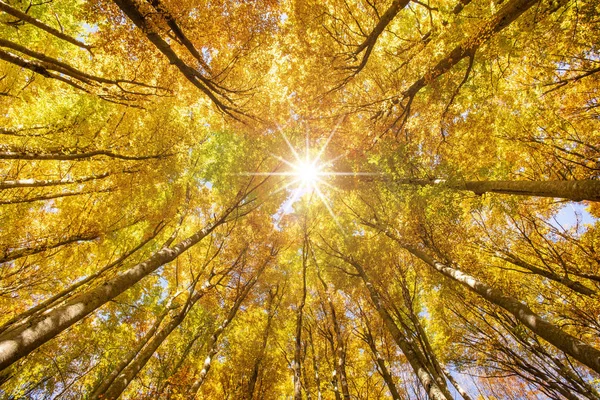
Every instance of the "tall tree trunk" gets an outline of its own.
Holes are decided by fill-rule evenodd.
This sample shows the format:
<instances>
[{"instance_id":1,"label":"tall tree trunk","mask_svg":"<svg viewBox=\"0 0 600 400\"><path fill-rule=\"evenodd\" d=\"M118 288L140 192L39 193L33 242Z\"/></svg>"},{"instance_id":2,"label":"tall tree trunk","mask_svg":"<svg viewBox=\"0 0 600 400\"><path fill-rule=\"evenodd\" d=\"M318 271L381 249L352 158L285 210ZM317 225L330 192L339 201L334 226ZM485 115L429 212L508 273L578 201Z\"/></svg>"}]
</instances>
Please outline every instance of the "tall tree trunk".
<instances>
[{"instance_id":1,"label":"tall tree trunk","mask_svg":"<svg viewBox=\"0 0 600 400\"><path fill-rule=\"evenodd\" d=\"M530 271L531 272L561 284L579 293L591 297L597 292L576 281L571 280L568 276L560 276L552 271L540 268L527 262L512 254L506 254L505 256L501 256L500 258L512 264Z\"/></svg>"},{"instance_id":2,"label":"tall tree trunk","mask_svg":"<svg viewBox=\"0 0 600 400\"><path fill-rule=\"evenodd\" d=\"M149 242L155 238L164 227L162 221L156 228L152 235L145 239L135 247L125 253L115 261L109 264L100 270L77 282L53 296L13 318L0 327L0 334L15 328L23 323L33 316L46 311L56 304L57 302L65 300L63 299L72 294L80 287L92 281L111 269L119 265Z\"/></svg>"},{"instance_id":3,"label":"tall tree trunk","mask_svg":"<svg viewBox=\"0 0 600 400\"><path fill-rule=\"evenodd\" d=\"M589 201L600 201L600 181L596 180L562 180L540 181L511 181L507 180L493 181L468 181L458 182L448 181L441 179L395 179L394 183L423 186L430 185L439 185L447 187L451 189L470 191L478 195L482 195L486 193L493 193L540 197L561 198L576 201L588 200Z\"/></svg>"},{"instance_id":4,"label":"tall tree trunk","mask_svg":"<svg viewBox=\"0 0 600 400\"><path fill-rule=\"evenodd\" d=\"M43 201L60 198L64 198L68 197L85 195L89 194L108 193L116 191L116 187L109 187L109 188L97 190L88 190L65 192L63 191L59 193L47 194L40 195L27 198L21 198L17 197L10 199L4 199L0 200L0 205L11 205L16 204L31 203L39 201Z\"/></svg>"},{"instance_id":5,"label":"tall tree trunk","mask_svg":"<svg viewBox=\"0 0 600 400\"><path fill-rule=\"evenodd\" d=\"M62 148L43 151L35 149L25 148L10 146L4 146L0 151L0 160L10 159L13 160L75 160L90 159L99 156L104 156L110 158L125 160L138 160L158 159L168 157L168 154L139 156L131 155L126 155L113 152L109 150L89 150Z\"/></svg>"},{"instance_id":6,"label":"tall tree trunk","mask_svg":"<svg viewBox=\"0 0 600 400\"><path fill-rule=\"evenodd\" d=\"M114 0L115 3L123 12L143 33L150 42L168 59L171 64L176 66L186 79L208 96L220 111L234 118L238 118L234 115L241 113L233 107L233 103L228 96L229 91L218 84L216 84L193 68L180 58L171 47L159 34L155 32L151 25L147 20L143 12L139 10L134 0Z\"/></svg>"},{"instance_id":7,"label":"tall tree trunk","mask_svg":"<svg viewBox=\"0 0 600 400\"><path fill-rule=\"evenodd\" d=\"M468 394L456 380L451 374L450 371L446 368L444 368L444 374L455 388L459 394L463 397L464 400L472 400L472 399Z\"/></svg>"},{"instance_id":8,"label":"tall tree trunk","mask_svg":"<svg viewBox=\"0 0 600 400\"><path fill-rule=\"evenodd\" d=\"M293 369L294 400L302 400L302 387L301 374L302 352L302 340L303 318L303 310L305 305L307 293L306 281L306 277L308 257L308 240L305 225L305 233L302 252L302 293L300 301L297 308L296 315L295 344L294 350Z\"/></svg>"},{"instance_id":9,"label":"tall tree trunk","mask_svg":"<svg viewBox=\"0 0 600 400\"><path fill-rule=\"evenodd\" d=\"M331 382L336 400L342 400L342 397L340 393L339 386L339 380L337 375L337 371L335 367L335 359L333 363L334 365L332 369L332 377Z\"/></svg>"},{"instance_id":10,"label":"tall tree trunk","mask_svg":"<svg viewBox=\"0 0 600 400\"><path fill-rule=\"evenodd\" d=\"M87 182L91 181L104 179L114 174L107 172L101 174L88 176L77 178L65 178L53 180L17 179L19 180L5 180L0 183L0 190L19 188L32 188L54 186Z\"/></svg>"},{"instance_id":11,"label":"tall tree trunk","mask_svg":"<svg viewBox=\"0 0 600 400\"><path fill-rule=\"evenodd\" d=\"M119 295L162 266L174 260L180 255L199 242L221 224L225 223L227 216L237 209L239 202L232 207L228 208L218 220L209 224L175 246L171 247L165 247L154 254L147 259L104 283L75 296L71 300L35 321L31 321L25 325L0 336L0 370L4 369L54 337L98 308Z\"/></svg>"},{"instance_id":12,"label":"tall tree trunk","mask_svg":"<svg viewBox=\"0 0 600 400\"><path fill-rule=\"evenodd\" d=\"M596 180L564 180L558 181L553 181L469 181L462 183L450 185L449 186L459 189L469 190L479 195L486 193L496 193L531 196L558 198L562 198L577 201L587 200L590 201L600 201L600 181Z\"/></svg>"},{"instance_id":13,"label":"tall tree trunk","mask_svg":"<svg viewBox=\"0 0 600 400\"><path fill-rule=\"evenodd\" d=\"M436 261L424 252L414 247L404 243L387 229L383 229L387 236L395 241L403 248L443 275L457 282L491 302L508 311L512 314L525 326L554 346L568 354L593 370L600 373L600 351L565 332L551 323L542 318L531 310L527 305L510 296L506 295L499 290L485 284L457 269Z\"/></svg>"},{"instance_id":14,"label":"tall tree trunk","mask_svg":"<svg viewBox=\"0 0 600 400\"><path fill-rule=\"evenodd\" d=\"M272 322L277 307L274 303L279 292L279 286L277 286L275 291L269 290L269 298L267 306L267 322L263 334L258 354L253 366L251 375L248 382L247 397L248 400L253 400L255 388L258 380L261 365L265 356L267 345L271 330Z\"/></svg>"},{"instance_id":15,"label":"tall tree trunk","mask_svg":"<svg viewBox=\"0 0 600 400\"><path fill-rule=\"evenodd\" d=\"M19 10L12 7L8 4L0 0L0 10L5 12L13 16L31 24L53 35L74 45L90 51L92 47L78 40L71 37L56 29L52 27L47 25L41 21L36 19L25 13Z\"/></svg>"},{"instance_id":16,"label":"tall tree trunk","mask_svg":"<svg viewBox=\"0 0 600 400\"><path fill-rule=\"evenodd\" d=\"M99 233L89 233L87 234L79 234L53 241L46 241L46 243L34 246L18 248L10 251L6 250L4 251L4 255L0 256L0 264L37 254L49 250L55 249L72 243L81 242L88 242L100 238Z\"/></svg>"},{"instance_id":17,"label":"tall tree trunk","mask_svg":"<svg viewBox=\"0 0 600 400\"><path fill-rule=\"evenodd\" d=\"M207 347L208 349L208 354L203 364L203 368L200 372L199 376L192 385L189 392L192 399L196 396L198 391L205 381L211 367L214 358L218 351L218 342L221 335L235 317L242 303L249 293L266 267L270 260L270 256L259 268L255 275L251 279L248 283L246 283L241 292L238 294L232 307L229 311L225 319L217 329L212 334Z\"/></svg>"},{"instance_id":18,"label":"tall tree trunk","mask_svg":"<svg viewBox=\"0 0 600 400\"><path fill-rule=\"evenodd\" d=\"M317 355L315 352L313 337L312 331L309 327L307 330L308 333L309 343L311 350L313 366L315 384L317 389L317 400L322 400L321 382L320 377L319 363Z\"/></svg>"},{"instance_id":19,"label":"tall tree trunk","mask_svg":"<svg viewBox=\"0 0 600 400\"><path fill-rule=\"evenodd\" d=\"M509 0L499 11L484 21L480 30L473 35L466 39L447 54L432 68L424 75L420 79L416 81L403 93L403 97L412 99L416 94L430 82L447 72L463 59L473 54L481 45L489 40L494 34L499 32L508 26L526 11L540 0Z\"/></svg>"},{"instance_id":20,"label":"tall tree trunk","mask_svg":"<svg viewBox=\"0 0 600 400\"><path fill-rule=\"evenodd\" d=\"M335 345L334 349L335 357L335 366L342 393L344 399L350 399L349 387L348 384L346 370L346 354L345 341L343 337L337 317L335 306L332 300L330 291L328 286L322 278L314 253L310 252L313 256L313 260L317 268L317 275L324 289L327 300L330 315L335 335Z\"/></svg>"},{"instance_id":21,"label":"tall tree trunk","mask_svg":"<svg viewBox=\"0 0 600 400\"><path fill-rule=\"evenodd\" d=\"M218 274L212 268L207 280L199 291L189 298L184 309L182 312L185 312L184 318L187 316L195 304L211 289L217 285L219 285L223 279L237 267L245 254L247 249L245 247L239 254L231 266L226 270L219 273L222 276L214 283L211 282L213 278ZM156 393L156 397L162 397L163 391L170 385L170 378L178 372L192 349L195 343L202 335L200 331L203 327L196 327L197 332L191 340L187 344L181 354L178 361L166 375L163 381L158 386ZM205 263L205 267L213 261L220 252L223 246L220 246L216 253ZM192 285L192 293L197 283L197 279ZM167 393L166 397L170 398L171 394ZM200 278L200 274L198 274L198 279ZM183 319L179 322L182 323Z\"/></svg>"},{"instance_id":22,"label":"tall tree trunk","mask_svg":"<svg viewBox=\"0 0 600 400\"><path fill-rule=\"evenodd\" d=\"M365 324L365 329L361 337L367 344L371 350L372 356L385 383L389 390L393 400L401 400L402 398L399 393L397 388L383 358L378 350L370 328L368 319L364 316Z\"/></svg>"},{"instance_id":23,"label":"tall tree trunk","mask_svg":"<svg viewBox=\"0 0 600 400\"><path fill-rule=\"evenodd\" d=\"M138 355L154 335L164 319L170 311L168 307L159 316L153 325L148 331L137 345L134 350L127 354L126 357L113 367L108 376L102 377L97 386L95 387L90 396L91 399L95 399L103 395L113 382L121 373Z\"/></svg>"},{"instance_id":24,"label":"tall tree trunk","mask_svg":"<svg viewBox=\"0 0 600 400\"><path fill-rule=\"evenodd\" d=\"M422 362L425 358L415 346L407 340L396 324L392 317L384 307L380 296L368 277L363 267L355 260L342 254L337 255L355 268L365 284L376 309L395 341L402 351L429 397L434 400L449 400L428 369Z\"/></svg>"},{"instance_id":25,"label":"tall tree trunk","mask_svg":"<svg viewBox=\"0 0 600 400\"><path fill-rule=\"evenodd\" d=\"M451 394L447 387L445 374L429 341L429 338L418 317L414 312L413 303L407 284L405 276L402 276L401 286L403 299L407 310L409 318L414 328L417 338L420 339L422 352L426 358L424 362L430 365L430 371L440 387L443 390L447 397L452 398Z\"/></svg>"},{"instance_id":26,"label":"tall tree trunk","mask_svg":"<svg viewBox=\"0 0 600 400\"><path fill-rule=\"evenodd\" d=\"M194 306L215 284L210 282L214 274L211 273L210 277L204 285L195 293L191 296L180 311L171 317L170 321L159 331L155 334L156 328L142 346L127 359L120 364L124 366L118 371L114 371L110 376L111 379L105 379L102 385L94 391L90 398L112 400L119 398L122 393L133 379L143 368L152 356L160 346L177 327L183 322L185 318ZM172 311L171 302L169 302L166 312ZM176 295L171 299L173 300L178 296Z\"/></svg>"}]
</instances>

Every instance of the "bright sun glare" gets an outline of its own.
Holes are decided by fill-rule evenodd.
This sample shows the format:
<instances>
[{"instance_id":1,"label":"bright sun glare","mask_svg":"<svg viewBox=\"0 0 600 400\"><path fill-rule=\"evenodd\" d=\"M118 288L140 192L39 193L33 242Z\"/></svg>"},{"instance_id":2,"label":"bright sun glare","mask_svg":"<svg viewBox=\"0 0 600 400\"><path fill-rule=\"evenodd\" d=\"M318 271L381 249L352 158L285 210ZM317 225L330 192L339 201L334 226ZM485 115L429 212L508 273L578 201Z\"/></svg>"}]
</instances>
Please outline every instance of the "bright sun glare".
<instances>
[{"instance_id":1,"label":"bright sun glare","mask_svg":"<svg viewBox=\"0 0 600 400\"><path fill-rule=\"evenodd\" d=\"M314 188L318 182L319 178L319 168L312 163L303 162L295 166L296 171L296 175L307 188Z\"/></svg>"},{"instance_id":2,"label":"bright sun glare","mask_svg":"<svg viewBox=\"0 0 600 400\"><path fill-rule=\"evenodd\" d=\"M273 154L271 155L287 166L289 169L283 172L269 172L245 173L245 175L279 176L287 178L281 184L281 186L269 194L272 195L293 186L295 186L290 195L281 208L280 217L290 212L293 204L304 195L311 195L316 194L340 229L341 227L333 210L329 200L323 191L324 186L334 189L337 189L330 183L326 179L335 176L376 175L372 173L352 172L336 172L328 170L333 164L337 160L346 154L340 155L330 160L324 161L321 159L327 147L337 128L336 126L325 142L321 149L317 152L310 149L308 137L307 135L305 153L301 156L288 139L281 129L278 129L289 148L293 156L293 161L287 160L277 155ZM316 153L313 159L310 155Z\"/></svg>"}]
</instances>

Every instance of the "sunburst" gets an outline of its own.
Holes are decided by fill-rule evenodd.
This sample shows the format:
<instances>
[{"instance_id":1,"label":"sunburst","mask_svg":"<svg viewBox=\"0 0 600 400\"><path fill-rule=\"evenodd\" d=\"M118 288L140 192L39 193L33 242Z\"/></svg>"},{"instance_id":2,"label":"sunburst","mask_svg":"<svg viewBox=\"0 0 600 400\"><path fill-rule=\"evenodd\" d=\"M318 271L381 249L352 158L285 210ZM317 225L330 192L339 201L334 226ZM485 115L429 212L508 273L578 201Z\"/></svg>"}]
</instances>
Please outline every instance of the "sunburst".
<instances>
[{"instance_id":1,"label":"sunburst","mask_svg":"<svg viewBox=\"0 0 600 400\"><path fill-rule=\"evenodd\" d=\"M322 160L323 156L337 129L337 125L318 151L311 149L308 132L306 136L306 145L303 153L294 147L281 128L278 129L283 139L289 148L294 159L289 160L273 153L271 155L285 165L289 170L280 172L248 172L243 175L280 176L285 178L282 185L270 193L270 196L292 187L294 187L290 195L280 208L278 223L282 216L290 212L292 205L302 197L307 196L309 203L315 194L323 204L340 230L343 230L334 211L330 201L327 196L324 187L329 189L338 190L334 185L327 181L333 177L342 176L379 175L375 173L355 172L342 172L330 170L334 163L348 153L344 153L330 160Z\"/></svg>"}]
</instances>

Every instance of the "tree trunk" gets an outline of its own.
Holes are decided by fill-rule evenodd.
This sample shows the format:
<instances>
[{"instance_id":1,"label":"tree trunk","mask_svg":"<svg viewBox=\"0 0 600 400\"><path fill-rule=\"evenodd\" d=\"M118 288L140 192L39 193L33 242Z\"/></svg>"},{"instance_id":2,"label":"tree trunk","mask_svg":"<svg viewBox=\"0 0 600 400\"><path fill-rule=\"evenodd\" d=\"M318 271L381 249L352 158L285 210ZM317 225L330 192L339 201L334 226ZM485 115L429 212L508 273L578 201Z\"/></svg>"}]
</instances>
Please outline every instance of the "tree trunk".
<instances>
[{"instance_id":1,"label":"tree trunk","mask_svg":"<svg viewBox=\"0 0 600 400\"><path fill-rule=\"evenodd\" d=\"M144 336L133 351L126 355L125 359L122 360L111 370L109 375L105 377L101 377L101 380L90 396L91 399L95 399L103 395L113 382L121 373L136 357L142 350L150 340L158 329L165 317L168 315L169 310L167 307L162 314L157 319L153 325Z\"/></svg>"},{"instance_id":2,"label":"tree trunk","mask_svg":"<svg viewBox=\"0 0 600 400\"><path fill-rule=\"evenodd\" d=\"M0 264L4 263L28 256L37 254L48 250L55 249L62 246L77 242L87 242L95 240L101 236L96 233L89 234L80 234L58 240L54 242L48 242L35 247L27 247L15 249L11 251L5 251L3 256L0 257Z\"/></svg>"},{"instance_id":3,"label":"tree trunk","mask_svg":"<svg viewBox=\"0 0 600 400\"><path fill-rule=\"evenodd\" d=\"M421 343L421 350L425 358L424 363L430 366L429 370L440 387L448 398L452 398L452 395L448 389L444 372L430 343L427 334L420 321L413 308L413 304L408 287L406 283L405 276L402 276L401 286L403 299L411 322L414 327L414 332Z\"/></svg>"},{"instance_id":4,"label":"tree trunk","mask_svg":"<svg viewBox=\"0 0 600 400\"><path fill-rule=\"evenodd\" d=\"M78 191L72 192L66 192L50 194L41 195L23 199L24 198L18 198L6 199L0 200L0 205L10 205L17 204L30 203L40 201L44 201L53 199L69 197L90 194L105 193L114 192L116 188L114 187L109 187L109 188L97 190Z\"/></svg>"},{"instance_id":5,"label":"tree trunk","mask_svg":"<svg viewBox=\"0 0 600 400\"><path fill-rule=\"evenodd\" d=\"M239 203L224 212L221 218L205 227L173 247L165 247L154 254L144 261L134 266L102 284L88 290L74 297L65 304L53 310L39 320L31 322L13 331L0 335L0 370L4 369L54 337L95 310L131 287L142 279L162 266L174 260L181 254L199 242L217 227L225 222L228 215L238 207Z\"/></svg>"},{"instance_id":6,"label":"tree trunk","mask_svg":"<svg viewBox=\"0 0 600 400\"><path fill-rule=\"evenodd\" d=\"M458 189L462 189L471 191L479 195L486 193L495 193L556 198L562 198L577 201L587 200L590 201L600 201L600 181L596 180L563 180L559 181L482 181L480 182L472 181L448 186Z\"/></svg>"},{"instance_id":7,"label":"tree trunk","mask_svg":"<svg viewBox=\"0 0 600 400\"><path fill-rule=\"evenodd\" d=\"M91 46L87 45L80 41L71 37L52 27L47 25L42 22L19 10L14 8L2 1L0 1L0 10L5 12L13 16L31 24L53 35L74 45L90 51Z\"/></svg>"},{"instance_id":8,"label":"tree trunk","mask_svg":"<svg viewBox=\"0 0 600 400\"><path fill-rule=\"evenodd\" d=\"M324 289L327 300L330 315L335 335L335 344L334 348L335 358L335 367L340 385L342 390L342 395L344 399L350 399L350 395L349 390L346 371L346 362L345 364L346 354L345 343L337 317L336 309L332 300L330 291L327 285L321 275L317 264L317 275ZM313 252L313 258L316 265L316 258Z\"/></svg>"},{"instance_id":9,"label":"tree trunk","mask_svg":"<svg viewBox=\"0 0 600 400\"><path fill-rule=\"evenodd\" d=\"M228 313L225 319L217 329L213 333L209 341L208 347L208 354L206 358L202 369L197 380L193 384L190 389L191 398L194 398L202 385L205 381L211 367L212 361L218 351L218 341L221 335L237 314L237 312L243 301L247 296L252 288L256 283L258 279L266 267L270 259L269 257L260 267L255 276L245 285L243 289L236 298L234 304Z\"/></svg>"},{"instance_id":10,"label":"tree trunk","mask_svg":"<svg viewBox=\"0 0 600 400\"><path fill-rule=\"evenodd\" d=\"M209 278L199 291L192 295L183 307L181 311L171 317L171 319L155 336L156 328L142 346L129 358L122 363L123 367L111 374L111 379L106 379L103 383L90 397L93 399L114 400L119 398L122 393L133 379L143 368L152 356L160 346L168 337L184 320L193 307L208 291L214 287ZM165 316L171 309L171 303L168 304ZM176 294L172 300L178 296Z\"/></svg>"},{"instance_id":11,"label":"tree trunk","mask_svg":"<svg viewBox=\"0 0 600 400\"><path fill-rule=\"evenodd\" d=\"M40 151L35 149L17 148L9 146L4 146L0 152L0 160L52 160L56 161L65 160L81 160L90 159L94 157L103 156L110 158L123 160L136 161L165 158L168 154L160 155L153 155L139 156L119 154L108 150L89 150L87 151L79 149L72 150L68 149L64 149Z\"/></svg>"},{"instance_id":12,"label":"tree trunk","mask_svg":"<svg viewBox=\"0 0 600 400\"><path fill-rule=\"evenodd\" d=\"M554 272L543 269L533 265L511 254L505 254L507 255L500 258L512 264L530 271L533 273L544 277L561 284L579 293L591 297L597 292L576 281L569 279L568 276L560 276Z\"/></svg>"},{"instance_id":13,"label":"tree trunk","mask_svg":"<svg viewBox=\"0 0 600 400\"><path fill-rule=\"evenodd\" d=\"M491 287L464 273L459 270L436 261L420 250L402 242L385 229L386 234L406 250L445 276L457 282L491 302L510 312L525 326L554 346L568 354L593 370L600 373L600 351L565 332L536 314L526 305L511 297L504 294L499 290Z\"/></svg>"},{"instance_id":14,"label":"tree trunk","mask_svg":"<svg viewBox=\"0 0 600 400\"><path fill-rule=\"evenodd\" d=\"M143 33L150 42L168 59L171 64L176 66L186 79L208 96L218 109L224 113L235 118L235 113L241 113L232 107L232 102L224 92L221 86L217 85L194 69L187 64L179 57L171 47L159 34L155 32L147 21L143 13L138 9L134 0L114 0L115 3L123 12Z\"/></svg>"},{"instance_id":15,"label":"tree trunk","mask_svg":"<svg viewBox=\"0 0 600 400\"><path fill-rule=\"evenodd\" d=\"M472 400L472 399L468 394L456 380L451 374L450 371L446 368L444 368L444 374L455 388L459 394L463 397L464 400Z\"/></svg>"},{"instance_id":16,"label":"tree trunk","mask_svg":"<svg viewBox=\"0 0 600 400\"><path fill-rule=\"evenodd\" d=\"M364 282L369 292L372 301L377 311L397 344L401 349L429 397L433 400L449 400L431 374L431 373L422 362L424 358L423 354L418 354L418 350L410 343L406 339L387 310L383 306L381 299L377 291L368 278L363 267L353 259L341 255L343 259L354 267Z\"/></svg>"},{"instance_id":17,"label":"tree trunk","mask_svg":"<svg viewBox=\"0 0 600 400\"><path fill-rule=\"evenodd\" d=\"M416 94L430 82L434 80L448 71L463 59L473 54L480 46L491 38L494 34L499 32L510 24L540 0L509 0L499 11L489 18L485 20L480 30L476 33L462 42L451 51L423 76L412 84L403 94L403 98L408 98L412 99Z\"/></svg>"},{"instance_id":18,"label":"tree trunk","mask_svg":"<svg viewBox=\"0 0 600 400\"><path fill-rule=\"evenodd\" d=\"M102 174L88 176L80 178L66 178L55 180L39 180L29 179L11 180L7 180L0 182L0 190L15 188L30 187L42 187L63 185L67 184L82 183L95 180L99 180L104 179L110 176L111 174L107 172Z\"/></svg>"},{"instance_id":19,"label":"tree trunk","mask_svg":"<svg viewBox=\"0 0 600 400\"><path fill-rule=\"evenodd\" d=\"M526 181L471 181L457 182L447 181L443 179L395 179L393 181L399 184L403 184L423 186L430 185L439 185L458 190L465 190L470 191L478 195L482 195L486 193L493 193L540 197L561 198L576 201L588 200L589 201L600 201L600 180L594 180Z\"/></svg>"},{"instance_id":20,"label":"tree trunk","mask_svg":"<svg viewBox=\"0 0 600 400\"><path fill-rule=\"evenodd\" d=\"M372 353L373 358L377 365L379 371L385 383L389 390L393 400L400 400L402 399L393 380L393 378L388 369L383 358L377 349L376 344L371 332L370 327L368 327L368 321L365 321L366 326L366 330L362 336L369 347Z\"/></svg>"},{"instance_id":21,"label":"tree trunk","mask_svg":"<svg viewBox=\"0 0 600 400\"><path fill-rule=\"evenodd\" d=\"M315 383L317 390L317 400L322 400L321 382L320 378L319 369L319 364L317 356L315 352L313 339L312 330L307 328L308 333L310 348L311 348L314 376Z\"/></svg>"},{"instance_id":22,"label":"tree trunk","mask_svg":"<svg viewBox=\"0 0 600 400\"><path fill-rule=\"evenodd\" d=\"M261 365L263 361L265 354L271 330L272 322L277 305L274 304L276 296L278 295L279 289L278 285L275 292L269 291L269 298L267 306L267 322L263 333L258 355L253 366L251 375L248 382L247 397L248 400L252 400L254 396L255 387L258 380Z\"/></svg>"},{"instance_id":23,"label":"tree trunk","mask_svg":"<svg viewBox=\"0 0 600 400\"><path fill-rule=\"evenodd\" d=\"M294 396L294 400L302 400L301 364L302 362L302 339L303 317L303 309L305 304L307 293L306 280L306 276L308 256L308 240L305 228L305 234L302 252L302 295L296 311L295 351L294 349L293 370Z\"/></svg>"},{"instance_id":24,"label":"tree trunk","mask_svg":"<svg viewBox=\"0 0 600 400\"><path fill-rule=\"evenodd\" d=\"M77 282L53 296L13 318L0 327L0 334L14 329L23 323L28 319L37 314L45 312L59 301L64 301L64 298L69 296L82 286L92 281L111 269L119 265L129 257L143 247L157 236L164 226L161 222L156 228L154 233L134 248L125 253L115 261L109 264L93 274Z\"/></svg>"}]
</instances>

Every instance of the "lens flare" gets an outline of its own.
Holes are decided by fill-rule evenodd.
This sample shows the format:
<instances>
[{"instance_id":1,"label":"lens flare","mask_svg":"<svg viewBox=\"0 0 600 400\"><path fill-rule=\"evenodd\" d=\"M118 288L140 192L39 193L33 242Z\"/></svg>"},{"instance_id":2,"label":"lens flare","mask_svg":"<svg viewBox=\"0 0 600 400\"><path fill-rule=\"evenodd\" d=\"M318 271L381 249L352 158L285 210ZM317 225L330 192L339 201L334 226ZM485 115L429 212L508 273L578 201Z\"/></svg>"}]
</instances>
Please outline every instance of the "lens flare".
<instances>
[{"instance_id":1,"label":"lens flare","mask_svg":"<svg viewBox=\"0 0 600 400\"><path fill-rule=\"evenodd\" d=\"M362 175L379 175L375 173L355 172L341 172L329 170L335 162L347 154L342 154L332 159L325 161L321 159L339 124L338 123L321 148L311 150L307 133L305 154L295 148L283 131L279 128L280 134L288 146L293 158L289 160L275 154L270 154L289 168L287 171L271 172L247 172L242 174L247 175L276 176L285 178L280 187L273 190L269 195L273 195L281 191L293 188L288 198L281 207L277 214L279 218L276 222L276 226L282 216L292 212L292 205L305 195L310 195L309 200L315 195L323 204L340 230L343 230L337 218L330 200L326 188L338 189L326 180L338 176L345 176L354 177Z\"/></svg>"},{"instance_id":2,"label":"lens flare","mask_svg":"<svg viewBox=\"0 0 600 400\"><path fill-rule=\"evenodd\" d=\"M297 176L304 186L311 189L315 188L319 180L319 168L312 163L304 163L304 162L295 166Z\"/></svg>"}]
</instances>

